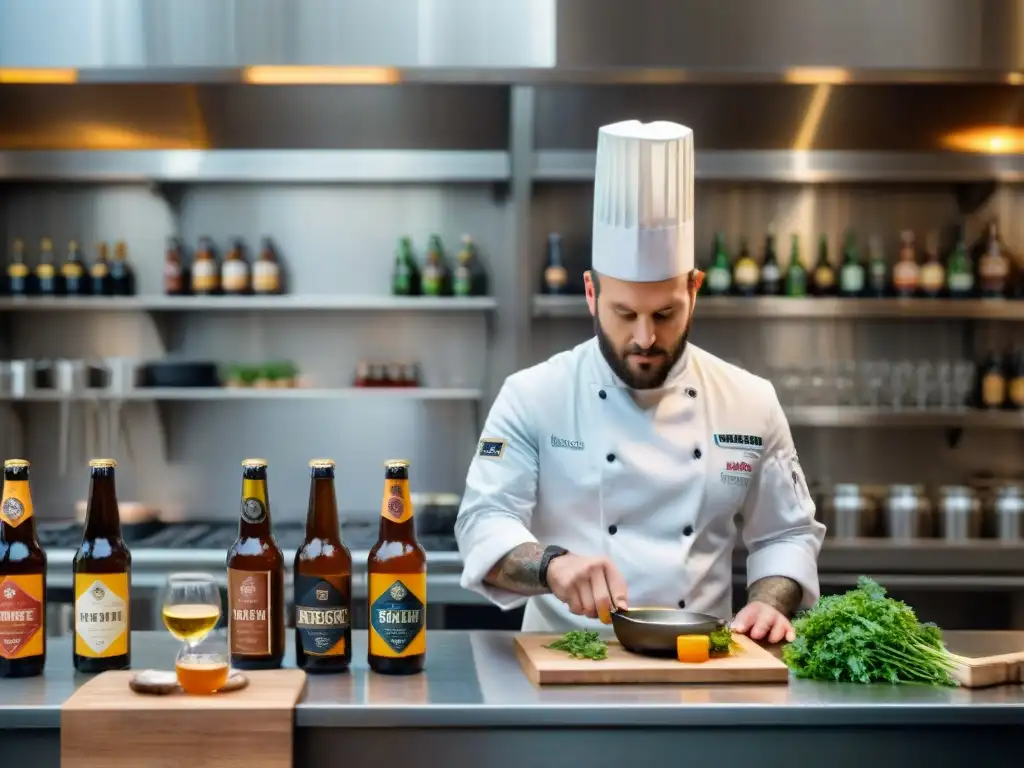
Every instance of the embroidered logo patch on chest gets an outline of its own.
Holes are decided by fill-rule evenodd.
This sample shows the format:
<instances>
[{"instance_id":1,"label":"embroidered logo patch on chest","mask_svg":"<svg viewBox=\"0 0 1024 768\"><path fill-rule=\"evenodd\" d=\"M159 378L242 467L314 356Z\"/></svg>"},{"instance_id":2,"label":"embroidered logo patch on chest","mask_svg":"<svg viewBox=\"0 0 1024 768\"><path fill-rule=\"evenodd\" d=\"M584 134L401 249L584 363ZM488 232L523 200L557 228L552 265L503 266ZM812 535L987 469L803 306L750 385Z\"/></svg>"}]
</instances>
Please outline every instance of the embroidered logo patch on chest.
<instances>
[{"instance_id":1,"label":"embroidered logo patch on chest","mask_svg":"<svg viewBox=\"0 0 1024 768\"><path fill-rule=\"evenodd\" d=\"M731 433L714 433L714 441L717 446L724 449L731 449L747 451L755 451L759 452L763 450L763 441L761 436Z\"/></svg>"},{"instance_id":2,"label":"embroidered logo patch on chest","mask_svg":"<svg viewBox=\"0 0 1024 768\"><path fill-rule=\"evenodd\" d=\"M493 438L485 438L480 441L478 449L478 456L483 458L494 459L502 459L507 442L505 439Z\"/></svg>"},{"instance_id":3,"label":"embroidered logo patch on chest","mask_svg":"<svg viewBox=\"0 0 1024 768\"><path fill-rule=\"evenodd\" d=\"M552 448L561 448L580 451L584 450L584 442L581 440L570 440L558 437L552 434L550 437L550 443Z\"/></svg>"}]
</instances>

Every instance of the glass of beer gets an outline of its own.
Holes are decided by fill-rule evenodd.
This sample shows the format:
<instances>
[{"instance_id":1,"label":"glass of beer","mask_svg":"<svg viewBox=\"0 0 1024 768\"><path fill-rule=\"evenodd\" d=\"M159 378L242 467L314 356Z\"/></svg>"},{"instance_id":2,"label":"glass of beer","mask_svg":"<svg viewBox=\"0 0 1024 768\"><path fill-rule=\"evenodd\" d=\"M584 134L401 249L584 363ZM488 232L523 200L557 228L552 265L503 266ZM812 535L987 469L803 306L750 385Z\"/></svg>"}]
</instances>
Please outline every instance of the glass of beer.
<instances>
[{"instance_id":1,"label":"glass of beer","mask_svg":"<svg viewBox=\"0 0 1024 768\"><path fill-rule=\"evenodd\" d=\"M221 615L221 595L216 581L212 575L203 573L177 573L169 576L164 590L162 602L162 614L163 620L170 633L185 644L185 648L194 647L202 641L217 625Z\"/></svg>"},{"instance_id":2,"label":"glass of beer","mask_svg":"<svg viewBox=\"0 0 1024 768\"><path fill-rule=\"evenodd\" d=\"M196 643L183 645L176 658L175 669L179 685L186 693L196 695L207 695L215 693L227 683L230 670L227 637L225 630L217 630L208 633Z\"/></svg>"}]
</instances>

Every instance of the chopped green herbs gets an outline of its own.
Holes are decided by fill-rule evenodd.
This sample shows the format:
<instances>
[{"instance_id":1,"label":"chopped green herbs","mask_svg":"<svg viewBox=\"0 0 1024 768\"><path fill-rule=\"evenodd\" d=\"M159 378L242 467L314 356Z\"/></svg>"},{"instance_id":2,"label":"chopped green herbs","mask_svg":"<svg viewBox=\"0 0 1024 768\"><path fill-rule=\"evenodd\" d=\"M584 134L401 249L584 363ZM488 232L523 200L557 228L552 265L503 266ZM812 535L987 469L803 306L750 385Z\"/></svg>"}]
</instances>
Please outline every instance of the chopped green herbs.
<instances>
[{"instance_id":1,"label":"chopped green herbs","mask_svg":"<svg viewBox=\"0 0 1024 768\"><path fill-rule=\"evenodd\" d=\"M734 644L731 627L724 626L715 630L709 634L710 646L710 653L728 653Z\"/></svg>"},{"instance_id":2,"label":"chopped green herbs","mask_svg":"<svg viewBox=\"0 0 1024 768\"><path fill-rule=\"evenodd\" d=\"M797 635L796 640L783 648L782 655L784 661L797 677L827 681L869 683L875 682L928 684L951 686L957 684L951 675L956 663L943 645L940 629L933 624L920 624L912 609L904 603L886 596L886 590L871 579L861 576L856 588L842 595L821 597L814 607L798 616L792 623Z\"/></svg>"},{"instance_id":3,"label":"chopped green herbs","mask_svg":"<svg viewBox=\"0 0 1024 768\"><path fill-rule=\"evenodd\" d=\"M573 658L599 660L607 658L607 644L600 639L598 632L589 630L574 630L564 634L562 638L546 646L548 648L567 652Z\"/></svg>"}]
</instances>

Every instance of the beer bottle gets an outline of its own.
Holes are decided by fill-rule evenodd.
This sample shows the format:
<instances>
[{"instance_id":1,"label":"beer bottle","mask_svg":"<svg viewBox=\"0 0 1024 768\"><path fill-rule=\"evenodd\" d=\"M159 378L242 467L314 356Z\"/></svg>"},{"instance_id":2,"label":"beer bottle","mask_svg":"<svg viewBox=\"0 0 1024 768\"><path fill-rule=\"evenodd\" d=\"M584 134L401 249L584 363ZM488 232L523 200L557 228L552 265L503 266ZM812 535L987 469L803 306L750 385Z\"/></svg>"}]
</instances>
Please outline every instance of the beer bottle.
<instances>
[{"instance_id":1,"label":"beer bottle","mask_svg":"<svg viewBox=\"0 0 1024 768\"><path fill-rule=\"evenodd\" d=\"M450 295L450 275L444 257L444 249L439 235L434 234L430 236L425 264L421 276L422 291L424 295L435 296Z\"/></svg>"},{"instance_id":2,"label":"beer bottle","mask_svg":"<svg viewBox=\"0 0 1024 768\"><path fill-rule=\"evenodd\" d=\"M253 292L260 295L273 295L282 293L281 268L272 242L268 236L261 239L261 246L259 258L253 266Z\"/></svg>"},{"instance_id":3,"label":"beer bottle","mask_svg":"<svg viewBox=\"0 0 1024 768\"><path fill-rule=\"evenodd\" d=\"M45 296L53 296L62 293L62 287L58 278L54 260L52 241L47 236L40 240L40 249L39 262L35 269L36 289L39 294Z\"/></svg>"},{"instance_id":4,"label":"beer bottle","mask_svg":"<svg viewBox=\"0 0 1024 768\"><path fill-rule=\"evenodd\" d=\"M29 482L29 462L12 458L4 463L4 479L2 500L0 504L0 677L26 677L39 675L43 671L46 657L46 580L47 558L37 538Z\"/></svg>"},{"instance_id":5,"label":"beer bottle","mask_svg":"<svg viewBox=\"0 0 1024 768\"><path fill-rule=\"evenodd\" d=\"M297 667L312 673L344 672L351 663L351 627L350 623L352 564L350 551L341 540L334 482L335 464L331 459L316 459L310 462L311 478L305 538L296 553L294 565L295 642Z\"/></svg>"},{"instance_id":6,"label":"beer bottle","mask_svg":"<svg viewBox=\"0 0 1024 768\"><path fill-rule=\"evenodd\" d=\"M791 238L790 257L785 276L785 295L791 297L806 297L808 280L807 271L802 262L800 254L799 235L794 233Z\"/></svg>"},{"instance_id":7,"label":"beer bottle","mask_svg":"<svg viewBox=\"0 0 1024 768\"><path fill-rule=\"evenodd\" d=\"M110 274L110 265L108 255L109 245L105 242L99 242L97 246L97 258L90 268L91 294L97 296L106 296L113 295L113 284Z\"/></svg>"},{"instance_id":8,"label":"beer bottle","mask_svg":"<svg viewBox=\"0 0 1024 768\"><path fill-rule=\"evenodd\" d=\"M282 552L272 534L269 498L267 486L267 461L260 459L248 459L243 462L241 505L238 537L227 552L229 621L228 628L231 666L241 669L273 669L281 666L285 643L284 559Z\"/></svg>"},{"instance_id":9,"label":"beer bottle","mask_svg":"<svg viewBox=\"0 0 1024 768\"><path fill-rule=\"evenodd\" d=\"M841 296L850 297L859 297L864 293L866 277L865 268L861 261L855 236L852 230L847 230L844 240L842 265L840 269L839 292Z\"/></svg>"},{"instance_id":10,"label":"beer bottle","mask_svg":"<svg viewBox=\"0 0 1024 768\"><path fill-rule=\"evenodd\" d=\"M25 256L24 241L20 239L15 239L12 245L11 254L11 260L7 268L7 291L14 296L24 296L29 294L29 279L30 271L25 262Z\"/></svg>"},{"instance_id":11,"label":"beer bottle","mask_svg":"<svg viewBox=\"0 0 1024 768\"><path fill-rule=\"evenodd\" d=\"M827 235L821 234L819 238L818 257L812 273L812 293L816 296L829 296L834 294L836 290L836 273L829 260Z\"/></svg>"},{"instance_id":12,"label":"beer bottle","mask_svg":"<svg viewBox=\"0 0 1024 768\"><path fill-rule=\"evenodd\" d=\"M719 231L715 234L713 259L707 272L707 278L702 285L702 289L706 288L708 295L717 296L729 295L732 287L732 270L723 232Z\"/></svg>"},{"instance_id":13,"label":"beer bottle","mask_svg":"<svg viewBox=\"0 0 1024 768\"><path fill-rule=\"evenodd\" d=\"M221 281L222 290L225 295L243 295L249 292L250 284L250 274L249 265L244 253L244 244L239 237L233 240L232 245L221 266Z\"/></svg>"},{"instance_id":14,"label":"beer bottle","mask_svg":"<svg viewBox=\"0 0 1024 768\"><path fill-rule=\"evenodd\" d=\"M175 237L168 238L164 266L164 289L166 294L174 296L186 295L190 286L188 271L184 263L181 241Z\"/></svg>"},{"instance_id":15,"label":"beer bottle","mask_svg":"<svg viewBox=\"0 0 1024 768\"><path fill-rule=\"evenodd\" d=\"M400 239L398 249L396 250L394 267L392 277L392 291L394 295L406 296L419 295L421 290L421 274L415 261L411 239L407 236Z\"/></svg>"},{"instance_id":16,"label":"beer bottle","mask_svg":"<svg viewBox=\"0 0 1024 768\"><path fill-rule=\"evenodd\" d=\"M122 537L115 483L116 462L111 459L94 459L89 462L91 479L83 541L74 558L74 642L73 661L75 669L84 674L129 668L131 648L130 625L130 589L131 555Z\"/></svg>"},{"instance_id":17,"label":"beer bottle","mask_svg":"<svg viewBox=\"0 0 1024 768\"><path fill-rule=\"evenodd\" d=\"M213 251L213 244L209 237L202 236L191 267L191 285L192 293L196 295L214 295L220 290L220 277Z\"/></svg>"},{"instance_id":18,"label":"beer bottle","mask_svg":"<svg viewBox=\"0 0 1024 768\"><path fill-rule=\"evenodd\" d=\"M760 269L757 263L751 256L746 238L741 238L739 255L734 265L733 274L733 285L736 293L743 296L752 296L756 293L760 278Z\"/></svg>"},{"instance_id":19,"label":"beer bottle","mask_svg":"<svg viewBox=\"0 0 1024 768\"><path fill-rule=\"evenodd\" d=\"M563 263L561 235L555 231L548 234L545 267L542 274L542 292L551 295L559 295L566 292L568 280L568 272Z\"/></svg>"},{"instance_id":20,"label":"beer bottle","mask_svg":"<svg viewBox=\"0 0 1024 768\"><path fill-rule=\"evenodd\" d=\"M368 575L369 631L368 664L373 671L383 674L403 675L419 673L424 669L426 652L426 554L417 541L409 485L409 462L405 460L391 460L385 463L385 478L378 540L369 553L367 570Z\"/></svg>"},{"instance_id":21,"label":"beer bottle","mask_svg":"<svg viewBox=\"0 0 1024 768\"><path fill-rule=\"evenodd\" d=\"M760 271L760 281L759 292L763 295L772 296L779 295L782 290L782 274L775 248L775 237L773 232L769 231L765 238L764 255Z\"/></svg>"},{"instance_id":22,"label":"beer bottle","mask_svg":"<svg viewBox=\"0 0 1024 768\"><path fill-rule=\"evenodd\" d=\"M125 296L131 296L135 294L135 275L127 257L127 246L125 242L120 240L115 243L113 261L110 266L110 277L111 291L114 295Z\"/></svg>"},{"instance_id":23,"label":"beer bottle","mask_svg":"<svg viewBox=\"0 0 1024 768\"><path fill-rule=\"evenodd\" d=\"M965 244L963 228L960 227L954 247L948 259L946 271L946 285L950 298L968 298L973 296L975 289L975 278L973 266Z\"/></svg>"},{"instance_id":24,"label":"beer bottle","mask_svg":"<svg viewBox=\"0 0 1024 768\"><path fill-rule=\"evenodd\" d=\"M61 275L64 281L66 295L74 296L87 295L89 291L89 283L85 278L85 270L78 242L72 239L68 244L67 258L61 267Z\"/></svg>"}]
</instances>

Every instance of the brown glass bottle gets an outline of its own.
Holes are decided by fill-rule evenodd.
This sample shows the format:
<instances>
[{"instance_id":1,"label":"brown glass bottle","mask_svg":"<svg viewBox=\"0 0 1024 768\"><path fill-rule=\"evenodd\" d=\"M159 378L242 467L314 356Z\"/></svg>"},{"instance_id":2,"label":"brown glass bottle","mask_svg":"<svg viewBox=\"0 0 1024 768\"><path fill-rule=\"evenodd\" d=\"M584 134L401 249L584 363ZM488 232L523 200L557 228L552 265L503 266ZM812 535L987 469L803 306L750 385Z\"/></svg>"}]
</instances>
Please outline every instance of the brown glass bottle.
<instances>
[{"instance_id":1,"label":"brown glass bottle","mask_svg":"<svg viewBox=\"0 0 1024 768\"><path fill-rule=\"evenodd\" d=\"M29 461L11 458L4 463L2 500L0 504L0 677L28 677L42 674L46 659L46 581L47 557L37 538L33 506L29 484Z\"/></svg>"},{"instance_id":2,"label":"brown glass bottle","mask_svg":"<svg viewBox=\"0 0 1024 768\"><path fill-rule=\"evenodd\" d=\"M89 462L91 479L83 541L73 560L74 584L74 641L73 660L75 669L84 674L129 668L131 651L130 608L131 555L122 538L115 482L116 461L110 459L94 459Z\"/></svg>"},{"instance_id":3,"label":"brown glass bottle","mask_svg":"<svg viewBox=\"0 0 1024 768\"><path fill-rule=\"evenodd\" d=\"M176 296L189 294L190 282L188 271L184 263L182 244L177 237L168 238L164 266L164 286L165 294Z\"/></svg>"},{"instance_id":4,"label":"brown glass bottle","mask_svg":"<svg viewBox=\"0 0 1024 768\"><path fill-rule=\"evenodd\" d=\"M334 480L336 463L328 459L316 459L310 462L311 476L305 540L296 553L294 567L295 641L297 667L312 673L342 672L348 669L351 661L351 599L352 563L350 551L341 540Z\"/></svg>"},{"instance_id":5,"label":"brown glass bottle","mask_svg":"<svg viewBox=\"0 0 1024 768\"><path fill-rule=\"evenodd\" d=\"M238 537L227 552L228 586L228 629L231 665L240 669L272 669L280 667L283 659L285 640L284 556L272 534L269 497L267 483L267 461L260 459L248 459L243 462L241 506Z\"/></svg>"},{"instance_id":6,"label":"brown glass bottle","mask_svg":"<svg viewBox=\"0 0 1024 768\"><path fill-rule=\"evenodd\" d=\"M383 674L403 675L420 673L424 668L426 653L426 553L417 541L409 484L409 462L405 460L391 460L385 463L385 478L378 540L369 553L368 562L369 641L368 664L373 671Z\"/></svg>"}]
</instances>

